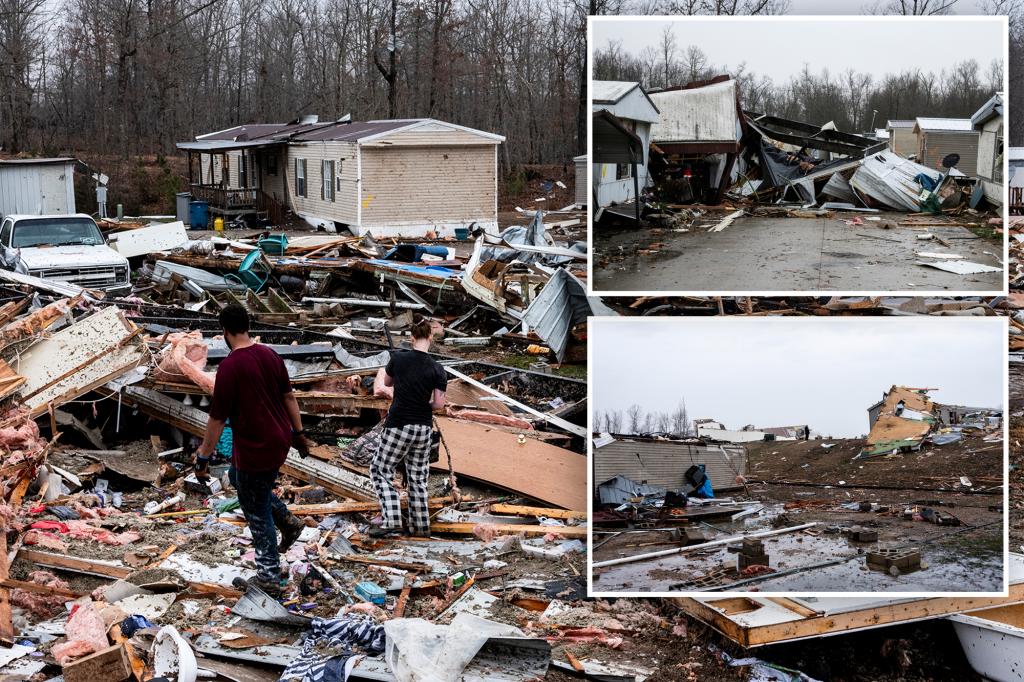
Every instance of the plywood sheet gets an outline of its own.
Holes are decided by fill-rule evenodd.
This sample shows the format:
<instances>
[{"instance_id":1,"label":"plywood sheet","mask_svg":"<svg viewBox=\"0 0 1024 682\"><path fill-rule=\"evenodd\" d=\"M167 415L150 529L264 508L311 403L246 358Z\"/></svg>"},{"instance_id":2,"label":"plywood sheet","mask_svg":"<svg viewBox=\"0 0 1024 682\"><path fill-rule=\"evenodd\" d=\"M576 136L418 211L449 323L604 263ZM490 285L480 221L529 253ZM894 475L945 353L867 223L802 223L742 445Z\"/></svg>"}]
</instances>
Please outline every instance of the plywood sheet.
<instances>
[{"instance_id":1,"label":"plywood sheet","mask_svg":"<svg viewBox=\"0 0 1024 682\"><path fill-rule=\"evenodd\" d=\"M527 437L521 445L518 435L485 425L439 417L438 423L446 444L451 452L453 467L456 473L534 498L542 502L570 510L583 511L587 508L586 471L587 461L585 456ZM447 470L447 459L442 449L440 461L432 467L436 470Z\"/></svg>"},{"instance_id":2,"label":"plywood sheet","mask_svg":"<svg viewBox=\"0 0 1024 682\"><path fill-rule=\"evenodd\" d=\"M476 387L457 379L448 381L446 393L446 402L451 405L462 406L495 414L511 416L513 412L507 404Z\"/></svg>"}]
</instances>

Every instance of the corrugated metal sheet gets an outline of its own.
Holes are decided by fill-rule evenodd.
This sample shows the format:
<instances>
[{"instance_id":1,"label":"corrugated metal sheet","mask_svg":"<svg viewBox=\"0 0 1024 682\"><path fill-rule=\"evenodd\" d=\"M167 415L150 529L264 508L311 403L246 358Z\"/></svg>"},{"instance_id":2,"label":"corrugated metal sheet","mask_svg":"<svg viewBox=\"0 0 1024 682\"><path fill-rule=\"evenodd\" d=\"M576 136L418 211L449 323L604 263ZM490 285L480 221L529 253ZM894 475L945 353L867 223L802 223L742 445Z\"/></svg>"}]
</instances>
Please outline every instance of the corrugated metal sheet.
<instances>
[{"instance_id":1,"label":"corrugated metal sheet","mask_svg":"<svg viewBox=\"0 0 1024 682\"><path fill-rule=\"evenodd\" d=\"M524 313L522 317L523 322L532 327L537 334L551 348L559 362L563 361L569 342L571 329L578 324L585 322L588 316L614 316L618 314L603 304L598 298L587 298L585 286L575 277L562 267L556 271Z\"/></svg>"},{"instance_id":2,"label":"corrugated metal sheet","mask_svg":"<svg viewBox=\"0 0 1024 682\"><path fill-rule=\"evenodd\" d=\"M669 489L683 488L685 471L694 464L703 464L715 490L737 488L736 476L746 472L746 450L741 446L727 444L718 446L659 441L637 441L621 440L596 450L593 455L594 481L602 482L621 475L636 481Z\"/></svg>"},{"instance_id":3,"label":"corrugated metal sheet","mask_svg":"<svg viewBox=\"0 0 1024 682\"><path fill-rule=\"evenodd\" d=\"M636 482L624 476L617 476L612 479L598 484L597 489L597 499L600 504L605 505L612 504L619 505L633 498L647 496L664 496L666 490L661 487Z\"/></svg>"},{"instance_id":4,"label":"corrugated metal sheet","mask_svg":"<svg viewBox=\"0 0 1024 682\"><path fill-rule=\"evenodd\" d=\"M918 117L916 120L916 126L919 130L932 131L969 131L974 129L970 119L940 118L932 118Z\"/></svg>"},{"instance_id":5,"label":"corrugated metal sheet","mask_svg":"<svg viewBox=\"0 0 1024 682\"><path fill-rule=\"evenodd\" d=\"M941 175L936 171L902 157L895 153L883 151L865 158L861 166L850 179L850 184L855 191L866 194L894 209L914 212L920 209L918 197L923 189L915 179L918 174L924 174L936 181Z\"/></svg>"},{"instance_id":6,"label":"corrugated metal sheet","mask_svg":"<svg viewBox=\"0 0 1024 682\"><path fill-rule=\"evenodd\" d=\"M74 160L41 159L37 164L28 159L18 163L8 163L0 164L0 216L15 214L75 214L75 205L73 187Z\"/></svg>"},{"instance_id":7,"label":"corrugated metal sheet","mask_svg":"<svg viewBox=\"0 0 1024 682\"><path fill-rule=\"evenodd\" d=\"M710 142L736 142L740 137L737 107L737 87L735 81L731 80L697 88L653 93L650 97L661 113L658 120L652 127L652 140L657 143Z\"/></svg>"}]
</instances>

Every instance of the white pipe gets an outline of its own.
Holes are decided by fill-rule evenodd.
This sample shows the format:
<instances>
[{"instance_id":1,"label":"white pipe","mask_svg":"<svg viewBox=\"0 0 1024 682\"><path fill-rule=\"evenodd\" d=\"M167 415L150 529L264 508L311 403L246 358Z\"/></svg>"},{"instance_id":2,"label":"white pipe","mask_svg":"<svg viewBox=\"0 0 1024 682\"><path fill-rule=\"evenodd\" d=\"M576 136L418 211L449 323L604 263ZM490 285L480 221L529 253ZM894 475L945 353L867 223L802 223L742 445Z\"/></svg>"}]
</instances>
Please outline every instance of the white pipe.
<instances>
[{"instance_id":1,"label":"white pipe","mask_svg":"<svg viewBox=\"0 0 1024 682\"><path fill-rule=\"evenodd\" d=\"M702 549L719 546L741 541L745 539L766 537L798 531L818 525L817 521L796 526L776 530L764 531L743 535L732 536L711 541L704 543L639 555L593 563L591 568L597 568L634 562Z\"/></svg>"}]
</instances>

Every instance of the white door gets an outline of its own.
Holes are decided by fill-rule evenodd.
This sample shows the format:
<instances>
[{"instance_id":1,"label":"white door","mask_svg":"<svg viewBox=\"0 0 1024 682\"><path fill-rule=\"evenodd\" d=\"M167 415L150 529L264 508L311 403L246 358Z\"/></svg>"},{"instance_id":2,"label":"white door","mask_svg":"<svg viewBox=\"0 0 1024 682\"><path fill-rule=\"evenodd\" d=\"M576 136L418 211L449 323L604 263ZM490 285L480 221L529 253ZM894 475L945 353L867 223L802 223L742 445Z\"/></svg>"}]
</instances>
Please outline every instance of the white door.
<instances>
[{"instance_id":1,"label":"white door","mask_svg":"<svg viewBox=\"0 0 1024 682\"><path fill-rule=\"evenodd\" d=\"M53 165L39 169L40 180L39 184L43 214L68 214L65 168L63 165Z\"/></svg>"}]
</instances>

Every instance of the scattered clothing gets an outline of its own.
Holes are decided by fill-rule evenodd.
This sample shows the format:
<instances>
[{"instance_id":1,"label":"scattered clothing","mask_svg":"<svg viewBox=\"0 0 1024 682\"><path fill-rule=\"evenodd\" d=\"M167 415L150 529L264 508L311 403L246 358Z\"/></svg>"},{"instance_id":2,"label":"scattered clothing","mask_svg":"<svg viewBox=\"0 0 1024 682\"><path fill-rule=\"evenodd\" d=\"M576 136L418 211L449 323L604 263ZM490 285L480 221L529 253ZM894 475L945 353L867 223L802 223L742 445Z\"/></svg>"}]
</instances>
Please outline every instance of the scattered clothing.
<instances>
[{"instance_id":1,"label":"scattered clothing","mask_svg":"<svg viewBox=\"0 0 1024 682\"><path fill-rule=\"evenodd\" d=\"M306 636L301 653L287 666L280 678L280 682L345 682L359 655L377 656L383 653L385 645L384 627L371 618L364 616L349 615L336 619L313 618L310 632Z\"/></svg>"}]
</instances>

